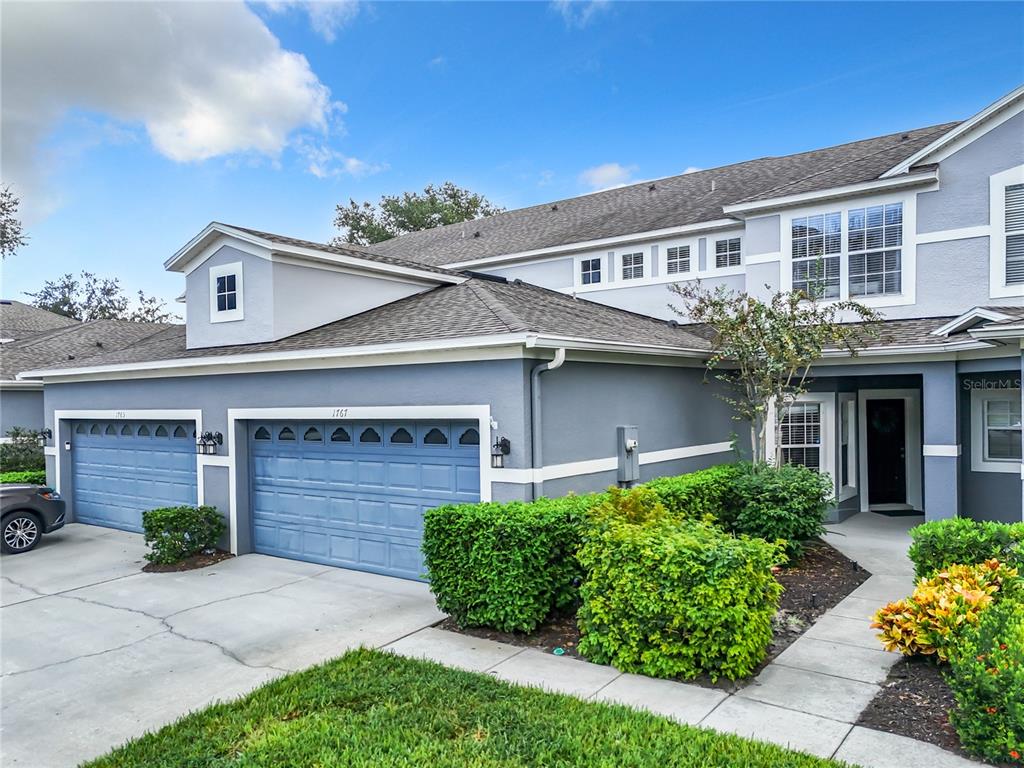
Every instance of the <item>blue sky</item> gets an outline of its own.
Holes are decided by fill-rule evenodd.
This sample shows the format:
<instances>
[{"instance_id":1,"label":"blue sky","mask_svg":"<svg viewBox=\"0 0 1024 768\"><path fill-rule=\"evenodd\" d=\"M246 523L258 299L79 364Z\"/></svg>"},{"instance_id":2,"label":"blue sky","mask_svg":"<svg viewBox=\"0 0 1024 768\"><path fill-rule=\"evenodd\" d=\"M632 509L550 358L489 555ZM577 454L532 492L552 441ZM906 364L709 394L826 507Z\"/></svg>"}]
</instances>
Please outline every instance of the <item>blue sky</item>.
<instances>
[{"instance_id":1,"label":"blue sky","mask_svg":"<svg viewBox=\"0 0 1024 768\"><path fill-rule=\"evenodd\" d=\"M770 155L779 155L966 117L1024 82L1024 4L746 3L394 3L323 5L279 0L271 5L213 4L195 6L143 4L95 5L77 19L55 4L5 4L3 180L22 192L31 244L3 265L3 296L14 298L65 272L87 269L170 300L182 289L182 277L163 273L162 262L212 219L318 240L331 238L334 204L416 189L450 179L510 208L583 193L595 188ZM39 67L64 36L80 47L66 68ZM136 43L111 49L103 35L117 33L117 23L129 24Z\"/></svg>"}]
</instances>

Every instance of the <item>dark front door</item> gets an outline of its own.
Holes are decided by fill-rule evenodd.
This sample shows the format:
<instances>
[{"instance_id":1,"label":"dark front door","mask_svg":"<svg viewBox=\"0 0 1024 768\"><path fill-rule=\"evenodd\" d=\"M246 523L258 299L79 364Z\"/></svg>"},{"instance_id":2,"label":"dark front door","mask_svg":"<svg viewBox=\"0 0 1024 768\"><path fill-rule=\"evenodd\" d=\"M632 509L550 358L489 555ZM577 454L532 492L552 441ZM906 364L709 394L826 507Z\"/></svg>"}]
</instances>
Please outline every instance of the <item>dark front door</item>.
<instances>
[{"instance_id":1,"label":"dark front door","mask_svg":"<svg viewBox=\"0 0 1024 768\"><path fill-rule=\"evenodd\" d=\"M906 463L905 401L901 399L870 399L866 401L869 496L869 504L905 504L907 500Z\"/></svg>"}]
</instances>

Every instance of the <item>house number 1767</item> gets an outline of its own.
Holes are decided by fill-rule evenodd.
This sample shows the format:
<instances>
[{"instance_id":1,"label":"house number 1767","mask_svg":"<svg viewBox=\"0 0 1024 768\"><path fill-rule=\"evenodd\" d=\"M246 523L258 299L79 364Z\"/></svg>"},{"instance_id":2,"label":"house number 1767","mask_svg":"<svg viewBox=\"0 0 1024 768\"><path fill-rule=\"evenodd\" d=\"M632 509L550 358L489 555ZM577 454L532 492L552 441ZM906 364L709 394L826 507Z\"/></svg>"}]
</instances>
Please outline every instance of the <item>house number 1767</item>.
<instances>
[{"instance_id":1,"label":"house number 1767","mask_svg":"<svg viewBox=\"0 0 1024 768\"><path fill-rule=\"evenodd\" d=\"M349 408L336 408L332 410L332 418L345 418L348 414Z\"/></svg>"}]
</instances>

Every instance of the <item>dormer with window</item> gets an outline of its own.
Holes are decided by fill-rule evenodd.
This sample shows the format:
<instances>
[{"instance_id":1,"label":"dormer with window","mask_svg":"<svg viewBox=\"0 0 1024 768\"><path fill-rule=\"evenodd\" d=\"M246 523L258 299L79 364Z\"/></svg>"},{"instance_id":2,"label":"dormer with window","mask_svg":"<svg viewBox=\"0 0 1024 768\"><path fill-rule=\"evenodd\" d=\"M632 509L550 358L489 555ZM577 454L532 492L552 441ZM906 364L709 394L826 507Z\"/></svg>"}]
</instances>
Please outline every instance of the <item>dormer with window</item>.
<instances>
[{"instance_id":1,"label":"dormer with window","mask_svg":"<svg viewBox=\"0 0 1024 768\"><path fill-rule=\"evenodd\" d=\"M224 346L275 341L449 283L463 282L466 278L454 272L395 259L383 258L357 247L321 245L213 223L165 264L168 269L186 274L186 339L188 348Z\"/></svg>"}]
</instances>

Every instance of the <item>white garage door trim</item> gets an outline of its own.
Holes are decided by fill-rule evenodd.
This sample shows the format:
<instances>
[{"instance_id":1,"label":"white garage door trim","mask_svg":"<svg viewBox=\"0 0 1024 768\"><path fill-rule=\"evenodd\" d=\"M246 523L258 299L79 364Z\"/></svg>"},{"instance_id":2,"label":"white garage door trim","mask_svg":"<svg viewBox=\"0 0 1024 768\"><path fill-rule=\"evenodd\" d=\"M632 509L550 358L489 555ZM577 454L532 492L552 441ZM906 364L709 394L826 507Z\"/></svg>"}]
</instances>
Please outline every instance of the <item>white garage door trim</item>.
<instances>
[{"instance_id":1,"label":"white garage door trim","mask_svg":"<svg viewBox=\"0 0 1024 768\"><path fill-rule=\"evenodd\" d=\"M480 501L491 501L493 476L490 464L491 409L489 405L435 405L431 406L337 406L228 409L228 435L230 547L233 553L238 554L239 519L237 497L238 476L236 436L237 421L260 420L326 421L357 420L457 420L477 422L480 435Z\"/></svg>"},{"instance_id":2,"label":"white garage door trim","mask_svg":"<svg viewBox=\"0 0 1024 768\"><path fill-rule=\"evenodd\" d=\"M59 493L64 493L62 478L62 458L65 453L62 435L69 434L64 429L71 430L68 422L82 419L105 420L156 421L160 420L181 421L194 421L197 436L203 433L202 409L133 409L121 410L99 409L87 409L85 410L54 410L54 435L55 449L52 453L55 460L55 490ZM197 454L196 460L197 504L204 505L204 463L201 456ZM74 439L71 435L72 447Z\"/></svg>"}]
</instances>

